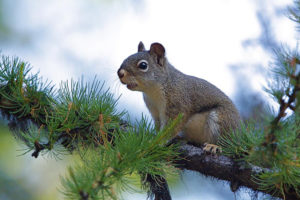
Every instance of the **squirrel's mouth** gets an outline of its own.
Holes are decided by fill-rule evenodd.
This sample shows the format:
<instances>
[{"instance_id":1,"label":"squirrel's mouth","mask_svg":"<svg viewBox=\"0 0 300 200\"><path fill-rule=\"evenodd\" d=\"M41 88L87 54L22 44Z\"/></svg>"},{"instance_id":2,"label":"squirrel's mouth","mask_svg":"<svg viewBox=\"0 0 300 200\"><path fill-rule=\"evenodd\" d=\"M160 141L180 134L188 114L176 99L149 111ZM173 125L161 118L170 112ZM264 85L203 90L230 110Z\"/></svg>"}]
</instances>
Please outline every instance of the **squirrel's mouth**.
<instances>
[{"instance_id":1,"label":"squirrel's mouth","mask_svg":"<svg viewBox=\"0 0 300 200\"><path fill-rule=\"evenodd\" d=\"M132 90L133 89L138 86L137 85L136 83L129 83L128 85L127 83L127 88Z\"/></svg>"},{"instance_id":2,"label":"squirrel's mouth","mask_svg":"<svg viewBox=\"0 0 300 200\"><path fill-rule=\"evenodd\" d=\"M132 90L138 86L139 85L135 82L137 81L127 81L126 79L126 81L122 79L120 79L121 83L127 86L128 89Z\"/></svg>"}]
</instances>

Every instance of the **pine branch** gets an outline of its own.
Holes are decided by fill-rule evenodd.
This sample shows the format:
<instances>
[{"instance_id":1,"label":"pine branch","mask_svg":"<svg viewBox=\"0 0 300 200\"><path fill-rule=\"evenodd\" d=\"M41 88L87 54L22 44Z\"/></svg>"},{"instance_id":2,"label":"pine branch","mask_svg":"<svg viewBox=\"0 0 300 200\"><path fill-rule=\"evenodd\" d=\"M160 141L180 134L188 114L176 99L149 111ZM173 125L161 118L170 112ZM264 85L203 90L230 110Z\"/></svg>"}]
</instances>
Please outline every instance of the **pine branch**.
<instances>
[{"instance_id":1,"label":"pine branch","mask_svg":"<svg viewBox=\"0 0 300 200\"><path fill-rule=\"evenodd\" d=\"M95 79L91 84L87 84L82 81L74 81L62 83L59 90L55 92L50 84L44 84L37 75L29 75L30 67L17 59L10 59L6 57L2 57L0 77L0 109L10 122L10 126L18 137L33 151L32 156L37 158L41 152L54 151L56 145L61 145L69 151L76 149L84 152L92 147L93 151L91 159L86 158L87 154L81 157L84 164L73 170L69 170L69 177L62 179L65 197L81 199L94 198L103 199L107 198L116 199L113 185L118 182L128 189L129 185L124 177L133 173L148 174L158 177L165 178L166 170L170 168L170 163L180 164L181 168L195 170L207 175L230 181L259 191L263 191L277 197L289 197L291 191L298 186L297 172L288 174L289 181L279 179L278 183L282 183L286 191L279 192L269 185L272 179L264 175L268 173L261 170L258 174L250 168L241 169L236 161L241 160L245 163L252 163L256 160L263 161L260 157L265 150L256 145L263 139L255 131L247 127L238 134L233 134L223 140L224 152L235 160L221 156L216 160L209 155L205 155L199 150L195 155L195 148L184 146L181 152L185 159L179 160L176 146L164 146L173 131L180 120L180 116L167 127L158 133L144 120L133 126L125 124L128 128L123 129L124 123L120 118L124 115L115 111L116 102L108 90L103 92L103 86ZM291 156L298 155L298 150L289 149L284 158L275 156L273 160L283 160L292 159L286 165L298 165L298 159ZM290 96L292 100L288 100L288 107L298 105L293 103L293 91ZM282 144L282 149L293 146L293 143ZM265 163L257 163L260 167ZM292 180L294 185L288 186ZM276 170L270 167L269 171Z\"/></svg>"},{"instance_id":2,"label":"pine branch","mask_svg":"<svg viewBox=\"0 0 300 200\"><path fill-rule=\"evenodd\" d=\"M30 74L31 67L26 63L17 58L10 58L6 56L1 56L0 61L0 107L2 116L6 118L9 122L9 126L17 138L24 142L30 150L33 150L32 156L37 158L40 153L52 150L56 146L61 145L71 152L79 142L84 143L90 143L92 140L99 143L103 142L101 134L104 127L108 129L107 136L114 131L121 122L121 118L126 112L117 112L115 108L116 101L113 96L108 90L104 91L103 87L103 83L95 79L90 83L84 83L82 79L78 81L73 81L62 83L56 92L53 85L44 81L36 74ZM98 121L101 116L102 122ZM42 137L40 132L44 132Z\"/></svg>"},{"instance_id":3,"label":"pine branch","mask_svg":"<svg viewBox=\"0 0 300 200\"><path fill-rule=\"evenodd\" d=\"M210 176L218 179L227 181L232 184L238 184L238 187L244 187L252 189L254 191L258 191L272 196L277 197L288 200L293 200L300 199L300 197L296 192L292 190L287 193L282 194L274 191L266 191L262 189L260 183L252 177L257 177L263 173L270 170L256 166L247 164L244 162L239 163L235 161L231 158L223 155L214 155L208 154L204 152L202 147L196 147L192 145L186 144L180 147L181 155L184 159L181 159L174 162L179 168L189 170L197 171L206 176Z\"/></svg>"},{"instance_id":4,"label":"pine branch","mask_svg":"<svg viewBox=\"0 0 300 200\"><path fill-rule=\"evenodd\" d=\"M285 68L286 70L282 73L278 73L281 75L288 77L289 81L289 87L285 88L284 94L281 95L279 100L280 106L279 111L277 115L273 120L271 123L271 128L270 132L266 136L266 140L264 144L265 145L274 144L276 141L275 135L275 131L279 128L279 121L286 116L286 112L289 107L292 111L296 111L296 106L293 105L296 104L297 93L300 92L300 72L297 72L297 67L300 63L299 57L297 54L292 57L293 58L289 58L289 55L279 54L279 56L283 57L282 59L284 60ZM286 94L287 100L285 100L284 95L285 94Z\"/></svg>"},{"instance_id":5,"label":"pine branch","mask_svg":"<svg viewBox=\"0 0 300 200\"><path fill-rule=\"evenodd\" d=\"M135 126L131 126L127 128L126 133L119 130L119 133L115 135L113 143L109 143L94 148L82 149L83 153L82 160L84 164L76 166L74 170L70 168L68 177L62 179L64 195L72 199L83 199L83 194L93 199L117 199L118 196L114 189L116 185L122 185L122 191L132 191L128 177L133 174L147 175L152 177L154 181L160 181L165 179L166 174L169 174L173 171L170 169L176 170L171 165L171 161L176 159L178 154L176 150L178 145L165 146L163 140L170 137L171 129L174 129L176 124L176 120L167 127L170 132L166 135L166 131L162 131L156 134L153 126L150 126L147 120L143 119ZM144 184L144 191L150 189L152 185ZM153 149L153 144L158 145Z\"/></svg>"},{"instance_id":6,"label":"pine branch","mask_svg":"<svg viewBox=\"0 0 300 200\"><path fill-rule=\"evenodd\" d=\"M103 84L95 79L90 83L85 83L81 80L62 83L56 92L50 83L46 83L36 74L30 74L30 66L22 61L3 56L0 61L0 108L2 115L6 117L16 137L22 140L28 147L36 159L40 153L56 151L57 146L62 146L64 150L82 152L82 164L69 169L69 175L62 179L64 196L73 199L117 199L118 195L114 186L120 184L123 190L132 190L128 181L127 177L135 173L153 178L158 177L158 181L165 180L165 174L174 169L172 165L185 169L197 171L205 175L229 181L233 191L240 187L248 187L255 191L261 191L272 196L287 199L300 199L300 121L299 108L300 74L299 70L300 58L297 50L293 53L282 50L277 52L278 60L274 67L275 75L268 91L280 105L277 115L258 126L242 126L240 131L230 133L219 140L224 154L215 156L208 155L200 148L189 145L182 145L179 150L177 145L165 145L180 119L175 120L166 129L156 133L155 129L143 119L135 125L131 125L121 120L125 113L116 111L115 106L117 101L108 90L103 90ZM291 18L300 24L300 1L297 1L297 8L291 11ZM289 109L295 113L287 117L285 112ZM148 190L153 186L145 184L143 189ZM164 181L164 188L168 188ZM182 155L180 160L178 154Z\"/></svg>"},{"instance_id":7,"label":"pine branch","mask_svg":"<svg viewBox=\"0 0 300 200\"><path fill-rule=\"evenodd\" d=\"M53 86L44 84L37 74L30 74L30 66L16 58L12 59L3 55L0 62L0 109L9 122L9 125L16 137L25 143L29 149L27 152L33 150L32 156L37 158L41 152L52 152L57 151L59 145L65 149L54 154L60 155L66 150L70 151L85 152L82 156L82 164L75 169L69 169L69 177L62 179L65 196L74 199L118 199L113 185L119 183L125 188L130 188L126 177L134 173L143 174L148 174L153 177L160 177L164 179L171 167L169 163L177 157L176 146L171 145L167 147L164 145L170 137L180 120L181 115L163 130L156 133L155 128L144 118L134 126L124 123L121 118L126 113L115 111L116 101L108 90L103 91L103 84L95 79L90 83L84 83L83 80L66 82L61 84L57 92L53 92ZM144 190L149 190L146 185Z\"/></svg>"}]
</instances>

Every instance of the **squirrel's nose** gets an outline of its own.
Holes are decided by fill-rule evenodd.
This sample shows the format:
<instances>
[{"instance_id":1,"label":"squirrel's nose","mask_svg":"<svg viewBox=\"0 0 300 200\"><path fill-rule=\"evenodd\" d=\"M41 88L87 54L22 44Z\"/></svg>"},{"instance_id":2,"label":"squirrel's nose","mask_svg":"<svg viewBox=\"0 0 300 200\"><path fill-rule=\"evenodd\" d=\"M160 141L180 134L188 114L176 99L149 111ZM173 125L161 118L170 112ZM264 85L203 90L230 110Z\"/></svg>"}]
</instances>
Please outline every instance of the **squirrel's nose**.
<instances>
[{"instance_id":1,"label":"squirrel's nose","mask_svg":"<svg viewBox=\"0 0 300 200\"><path fill-rule=\"evenodd\" d=\"M119 68L118 73L119 78L123 78L125 74L125 70L124 69L120 69Z\"/></svg>"}]
</instances>

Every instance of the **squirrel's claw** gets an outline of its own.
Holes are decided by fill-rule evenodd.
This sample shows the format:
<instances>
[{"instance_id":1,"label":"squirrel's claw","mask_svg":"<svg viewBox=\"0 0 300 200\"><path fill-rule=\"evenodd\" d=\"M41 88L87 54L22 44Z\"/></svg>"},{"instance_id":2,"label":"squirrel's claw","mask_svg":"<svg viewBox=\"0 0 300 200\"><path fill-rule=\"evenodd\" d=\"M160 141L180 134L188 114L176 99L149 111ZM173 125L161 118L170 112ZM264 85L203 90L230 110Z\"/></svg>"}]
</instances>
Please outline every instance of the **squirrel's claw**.
<instances>
[{"instance_id":1,"label":"squirrel's claw","mask_svg":"<svg viewBox=\"0 0 300 200\"><path fill-rule=\"evenodd\" d=\"M221 153L222 151L221 147L217 145L212 144L204 143L204 148L202 149L206 152L208 152L214 154L214 155L218 153L217 152Z\"/></svg>"}]
</instances>

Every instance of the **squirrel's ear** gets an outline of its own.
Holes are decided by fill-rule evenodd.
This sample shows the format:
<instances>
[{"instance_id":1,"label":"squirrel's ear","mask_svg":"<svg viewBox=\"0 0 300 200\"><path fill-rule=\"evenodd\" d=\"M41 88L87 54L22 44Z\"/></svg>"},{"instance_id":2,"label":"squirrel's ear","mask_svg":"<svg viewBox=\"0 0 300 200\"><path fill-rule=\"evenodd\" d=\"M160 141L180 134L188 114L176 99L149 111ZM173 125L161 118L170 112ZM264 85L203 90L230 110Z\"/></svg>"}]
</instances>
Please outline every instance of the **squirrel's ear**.
<instances>
[{"instance_id":1,"label":"squirrel's ear","mask_svg":"<svg viewBox=\"0 0 300 200\"><path fill-rule=\"evenodd\" d=\"M145 47L143 43L143 42L140 41L138 45L138 52L140 52L145 51Z\"/></svg>"},{"instance_id":2,"label":"squirrel's ear","mask_svg":"<svg viewBox=\"0 0 300 200\"><path fill-rule=\"evenodd\" d=\"M159 43L152 43L150 49L150 54L156 57L157 59L157 63L161 65L163 65L163 61L165 56L165 48Z\"/></svg>"}]
</instances>

